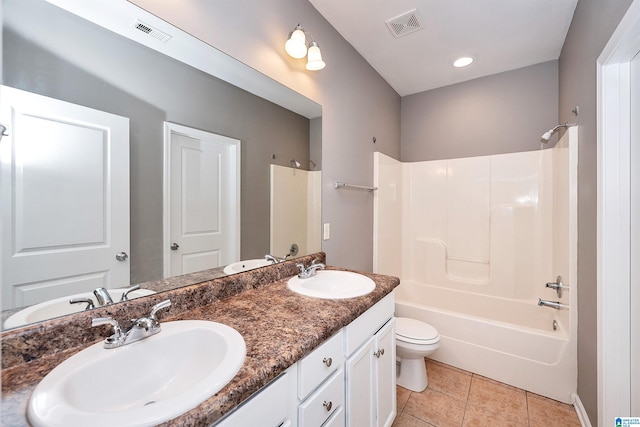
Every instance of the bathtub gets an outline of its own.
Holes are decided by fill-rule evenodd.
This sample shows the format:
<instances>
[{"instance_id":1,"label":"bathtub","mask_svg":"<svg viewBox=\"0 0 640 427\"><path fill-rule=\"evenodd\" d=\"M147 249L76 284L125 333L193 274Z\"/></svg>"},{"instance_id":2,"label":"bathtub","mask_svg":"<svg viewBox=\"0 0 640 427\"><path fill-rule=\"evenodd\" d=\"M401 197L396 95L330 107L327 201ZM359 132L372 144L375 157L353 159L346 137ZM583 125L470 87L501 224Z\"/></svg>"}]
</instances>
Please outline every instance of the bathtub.
<instances>
[{"instance_id":1,"label":"bathtub","mask_svg":"<svg viewBox=\"0 0 640 427\"><path fill-rule=\"evenodd\" d=\"M403 280L395 290L396 316L414 318L430 324L437 329L441 337L440 347L430 358L462 369L566 403L573 403L576 386L576 356L575 339L571 341L566 317L558 316L559 312L550 308L537 306L536 300L516 300L449 289L416 282Z\"/></svg>"}]
</instances>

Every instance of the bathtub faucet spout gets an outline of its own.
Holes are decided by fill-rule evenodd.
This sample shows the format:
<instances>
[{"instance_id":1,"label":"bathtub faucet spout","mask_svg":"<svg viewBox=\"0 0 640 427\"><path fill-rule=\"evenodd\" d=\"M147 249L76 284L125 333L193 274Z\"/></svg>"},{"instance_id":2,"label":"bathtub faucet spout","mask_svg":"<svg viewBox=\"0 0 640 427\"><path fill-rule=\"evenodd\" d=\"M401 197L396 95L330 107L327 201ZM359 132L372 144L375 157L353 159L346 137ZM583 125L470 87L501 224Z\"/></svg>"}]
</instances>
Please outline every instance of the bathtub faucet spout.
<instances>
[{"instance_id":1,"label":"bathtub faucet spout","mask_svg":"<svg viewBox=\"0 0 640 427\"><path fill-rule=\"evenodd\" d=\"M563 304L558 301L553 301L543 300L539 298L538 301L538 306L544 306L553 308L557 310L563 309L567 309L569 308L567 305Z\"/></svg>"}]
</instances>

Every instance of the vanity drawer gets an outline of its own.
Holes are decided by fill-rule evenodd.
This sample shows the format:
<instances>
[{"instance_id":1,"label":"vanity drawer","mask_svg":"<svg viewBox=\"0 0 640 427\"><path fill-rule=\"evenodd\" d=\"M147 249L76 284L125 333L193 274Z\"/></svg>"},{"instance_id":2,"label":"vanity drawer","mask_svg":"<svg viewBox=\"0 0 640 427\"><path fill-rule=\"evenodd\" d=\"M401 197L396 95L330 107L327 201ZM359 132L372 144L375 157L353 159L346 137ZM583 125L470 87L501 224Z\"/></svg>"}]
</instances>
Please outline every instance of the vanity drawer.
<instances>
[{"instance_id":1,"label":"vanity drawer","mask_svg":"<svg viewBox=\"0 0 640 427\"><path fill-rule=\"evenodd\" d=\"M317 427L322 425L332 413L340 409L344 404L344 371L340 369L305 401L299 405L299 427Z\"/></svg>"},{"instance_id":2,"label":"vanity drawer","mask_svg":"<svg viewBox=\"0 0 640 427\"><path fill-rule=\"evenodd\" d=\"M344 358L343 351L343 333L342 330L313 351L298 363L298 398L302 400L326 379L343 365Z\"/></svg>"}]
</instances>

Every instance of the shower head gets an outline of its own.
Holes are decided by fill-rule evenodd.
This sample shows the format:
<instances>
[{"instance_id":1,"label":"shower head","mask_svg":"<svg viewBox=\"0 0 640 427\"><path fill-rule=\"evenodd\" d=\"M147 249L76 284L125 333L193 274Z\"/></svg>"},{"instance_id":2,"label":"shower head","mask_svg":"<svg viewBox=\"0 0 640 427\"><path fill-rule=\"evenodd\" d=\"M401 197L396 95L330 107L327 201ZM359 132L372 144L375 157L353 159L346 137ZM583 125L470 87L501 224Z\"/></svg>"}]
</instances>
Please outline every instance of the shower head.
<instances>
[{"instance_id":1,"label":"shower head","mask_svg":"<svg viewBox=\"0 0 640 427\"><path fill-rule=\"evenodd\" d=\"M295 159L291 159L290 162L292 167L299 168L300 168L301 165L300 162L296 161Z\"/></svg>"},{"instance_id":2,"label":"shower head","mask_svg":"<svg viewBox=\"0 0 640 427\"><path fill-rule=\"evenodd\" d=\"M556 131L552 129L544 133L541 137L541 138L543 141L544 142L548 142L550 139L552 135L552 134Z\"/></svg>"},{"instance_id":3,"label":"shower head","mask_svg":"<svg viewBox=\"0 0 640 427\"><path fill-rule=\"evenodd\" d=\"M560 128L562 127L567 128L573 126L575 126L575 124L565 123L563 124L559 124L554 127L546 132L541 136L541 141L544 143L548 142L553 134Z\"/></svg>"}]
</instances>

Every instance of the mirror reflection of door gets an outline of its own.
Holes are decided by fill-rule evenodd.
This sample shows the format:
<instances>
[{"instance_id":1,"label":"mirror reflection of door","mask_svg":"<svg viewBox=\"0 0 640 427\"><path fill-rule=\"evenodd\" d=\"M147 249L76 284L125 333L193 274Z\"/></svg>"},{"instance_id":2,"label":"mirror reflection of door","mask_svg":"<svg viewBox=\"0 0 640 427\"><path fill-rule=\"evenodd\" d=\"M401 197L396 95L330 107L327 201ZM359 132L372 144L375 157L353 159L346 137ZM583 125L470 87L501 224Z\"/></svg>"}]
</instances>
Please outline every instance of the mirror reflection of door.
<instances>
[{"instance_id":1,"label":"mirror reflection of door","mask_svg":"<svg viewBox=\"0 0 640 427\"><path fill-rule=\"evenodd\" d=\"M89 291L99 287L111 288L129 285L129 262L125 256L129 251L129 120L123 117L8 87L2 86L0 90L0 122L7 126L7 134L0 143L0 201L2 205L2 309L25 306L68 295Z\"/></svg>"},{"instance_id":2,"label":"mirror reflection of door","mask_svg":"<svg viewBox=\"0 0 640 427\"><path fill-rule=\"evenodd\" d=\"M165 123L165 268L165 278L222 266L239 260L240 254L240 141L235 139L171 123Z\"/></svg>"}]
</instances>

